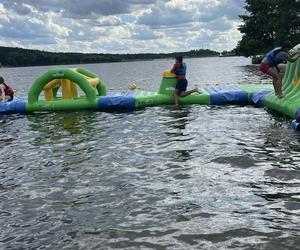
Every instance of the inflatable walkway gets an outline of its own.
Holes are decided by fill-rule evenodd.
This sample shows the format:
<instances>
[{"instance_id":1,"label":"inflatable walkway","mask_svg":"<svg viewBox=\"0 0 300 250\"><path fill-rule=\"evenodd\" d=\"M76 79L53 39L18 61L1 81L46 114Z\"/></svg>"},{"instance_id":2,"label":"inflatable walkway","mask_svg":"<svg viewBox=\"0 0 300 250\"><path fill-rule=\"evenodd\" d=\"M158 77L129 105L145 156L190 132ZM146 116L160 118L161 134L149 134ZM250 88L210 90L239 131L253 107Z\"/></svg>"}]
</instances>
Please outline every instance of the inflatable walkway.
<instances>
[{"instance_id":1,"label":"inflatable walkway","mask_svg":"<svg viewBox=\"0 0 300 250\"><path fill-rule=\"evenodd\" d=\"M29 91L28 97L15 98L12 102L0 103L0 113L26 113L48 111L75 111L82 110L119 111L124 111L137 109L151 106L166 105L174 105L173 93L177 81L176 75L168 71L164 72L160 87L159 92L151 92L136 90L128 90L121 93L112 93L106 94L106 88L103 82L93 73L85 69L78 68L76 69L53 69L45 73L36 80ZM216 87L209 87L202 89L202 94L194 93L188 96L180 98L180 104L224 105L225 104L232 104L245 105L252 104L257 106L261 106L261 99L264 94L271 92L272 88L271 84L238 84ZM252 98L258 96L257 100ZM79 96L79 91L83 94Z\"/></svg>"},{"instance_id":2,"label":"inflatable walkway","mask_svg":"<svg viewBox=\"0 0 300 250\"><path fill-rule=\"evenodd\" d=\"M40 76L33 84L26 97L16 98L12 102L0 103L0 113L25 113L49 111L71 111L86 110L115 111L124 111L137 109L151 106L166 105L174 104L173 93L176 83L176 76L168 70L164 72L158 93L136 90L128 90L121 93L106 93L106 89L105 85L96 74L82 68L71 69L67 68L61 69L53 69ZM300 121L300 59L296 62L287 64L285 75L283 81L283 90L286 96L280 99L275 96L273 92L273 86L270 84L240 84L221 86L209 87L201 89L202 93L194 93L188 96L180 98L180 104L225 105L225 104L250 105L261 107L265 106L270 109L276 110L292 118L296 118ZM300 50L300 43L289 52L292 54ZM294 127L300 126L295 120Z\"/></svg>"}]
</instances>

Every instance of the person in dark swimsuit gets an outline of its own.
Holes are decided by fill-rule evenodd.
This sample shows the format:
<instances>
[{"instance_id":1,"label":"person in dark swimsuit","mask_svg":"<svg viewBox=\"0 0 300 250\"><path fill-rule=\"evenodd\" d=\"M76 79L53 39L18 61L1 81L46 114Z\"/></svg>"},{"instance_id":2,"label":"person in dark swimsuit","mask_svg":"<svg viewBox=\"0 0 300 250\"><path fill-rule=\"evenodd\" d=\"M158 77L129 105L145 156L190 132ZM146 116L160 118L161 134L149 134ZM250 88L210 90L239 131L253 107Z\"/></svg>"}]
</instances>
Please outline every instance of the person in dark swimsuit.
<instances>
[{"instance_id":1,"label":"person in dark swimsuit","mask_svg":"<svg viewBox=\"0 0 300 250\"><path fill-rule=\"evenodd\" d=\"M197 88L187 91L186 89L187 89L188 82L185 76L186 74L186 70L187 68L186 63L183 62L183 58L181 56L177 56L179 57L176 57L176 61L171 70L171 72L176 74L177 80L176 86L173 94L174 96L174 100L175 106L178 106L179 104L179 97L183 97L189 95L194 92L201 93Z\"/></svg>"}]
</instances>

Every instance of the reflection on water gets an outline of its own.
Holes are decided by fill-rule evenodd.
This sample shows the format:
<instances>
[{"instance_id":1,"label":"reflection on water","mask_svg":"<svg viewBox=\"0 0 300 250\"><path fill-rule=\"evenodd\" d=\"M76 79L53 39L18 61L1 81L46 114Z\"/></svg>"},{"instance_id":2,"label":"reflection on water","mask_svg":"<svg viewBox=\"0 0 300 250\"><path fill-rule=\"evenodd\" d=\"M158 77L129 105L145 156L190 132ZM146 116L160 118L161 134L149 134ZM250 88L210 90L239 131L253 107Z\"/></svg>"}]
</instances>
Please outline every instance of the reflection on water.
<instances>
[{"instance_id":1,"label":"reflection on water","mask_svg":"<svg viewBox=\"0 0 300 250\"><path fill-rule=\"evenodd\" d=\"M172 107L173 106L169 107L163 108L163 111L162 111L167 118L162 121L163 123L165 120L165 124L181 132L184 130L189 120L188 117L190 113L190 106L186 106Z\"/></svg>"},{"instance_id":2,"label":"reflection on water","mask_svg":"<svg viewBox=\"0 0 300 250\"><path fill-rule=\"evenodd\" d=\"M168 142L174 143L178 142L182 142L186 141L187 142L193 139L192 135L191 135L185 130L191 118L189 117L191 108L190 106L182 106L178 108L173 107L169 107L163 108L162 113L162 117L160 117L162 123L168 128L165 132L168 138ZM174 153L174 161L179 161L183 162L191 159L191 154L193 151L193 149L186 149L178 148Z\"/></svg>"},{"instance_id":3,"label":"reflection on water","mask_svg":"<svg viewBox=\"0 0 300 250\"><path fill-rule=\"evenodd\" d=\"M28 118L30 129L34 131L39 132L41 136L37 138L40 143L43 139L46 142L53 142L56 140L60 141L64 137L69 135L74 136L79 135L84 132L87 137L86 139L89 140L95 135L95 125L97 113L93 112L70 112L68 113L59 113L39 114L29 115ZM42 126L45 122L48 126Z\"/></svg>"},{"instance_id":4,"label":"reflection on water","mask_svg":"<svg viewBox=\"0 0 300 250\"><path fill-rule=\"evenodd\" d=\"M254 107L224 106L184 106L177 109L171 106L153 107L128 113L108 113L92 112L54 113L23 115L0 115L0 218L1 228L0 241L1 249L226 249L296 249L299 245L300 171L299 166L300 136L290 129L289 121L283 117ZM247 80L261 79L254 66L247 66L248 59L238 58L211 58L207 59L188 59L190 83L217 84L237 82L238 79ZM159 60L145 62L87 65L87 68L98 73L103 72L104 80L114 89L123 88L134 79L139 80L139 86L156 91L161 71L172 64L173 60ZM28 83L47 67L6 69L5 74L13 74L10 79L25 79L19 89L28 89ZM220 65L220 71L216 72L216 65Z\"/></svg>"}]
</instances>

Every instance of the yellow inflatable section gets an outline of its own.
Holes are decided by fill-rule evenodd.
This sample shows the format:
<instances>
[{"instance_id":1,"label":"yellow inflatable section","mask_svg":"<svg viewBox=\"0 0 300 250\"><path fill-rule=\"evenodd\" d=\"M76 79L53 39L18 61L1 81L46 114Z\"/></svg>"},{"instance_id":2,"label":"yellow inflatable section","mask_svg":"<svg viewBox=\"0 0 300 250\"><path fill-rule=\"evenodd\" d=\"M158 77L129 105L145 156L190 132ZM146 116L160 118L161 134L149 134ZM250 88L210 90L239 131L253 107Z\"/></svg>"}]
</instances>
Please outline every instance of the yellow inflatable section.
<instances>
[{"instance_id":1,"label":"yellow inflatable section","mask_svg":"<svg viewBox=\"0 0 300 250\"><path fill-rule=\"evenodd\" d=\"M52 80L44 86L43 90L46 102L47 101L51 101L54 99L58 89L59 88L61 87L62 97L65 100L77 98L78 96L77 84L68 79L62 78L64 79L56 79ZM98 84L101 84L101 80L97 77L91 77L87 75L82 74L82 72L78 72L77 68L71 69L71 70L78 73L83 76L86 81L96 90Z\"/></svg>"}]
</instances>

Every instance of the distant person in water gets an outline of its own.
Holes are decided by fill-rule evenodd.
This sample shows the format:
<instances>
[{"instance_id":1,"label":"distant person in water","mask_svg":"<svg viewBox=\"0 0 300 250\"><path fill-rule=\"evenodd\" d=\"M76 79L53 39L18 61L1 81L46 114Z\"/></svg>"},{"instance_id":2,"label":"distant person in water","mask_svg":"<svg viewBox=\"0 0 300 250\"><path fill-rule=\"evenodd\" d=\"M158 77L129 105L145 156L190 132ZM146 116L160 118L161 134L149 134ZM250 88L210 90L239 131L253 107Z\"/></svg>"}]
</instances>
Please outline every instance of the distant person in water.
<instances>
[{"instance_id":1,"label":"distant person in water","mask_svg":"<svg viewBox=\"0 0 300 250\"><path fill-rule=\"evenodd\" d=\"M272 77L275 94L278 98L280 98L284 97L284 93L282 91L282 76L278 67L278 64L288 61L291 62L295 62L300 56L300 52L296 53L293 57L288 56L288 51L293 47L291 43L287 41L283 43L281 47L275 48L269 52L267 54L263 59L260 65L260 70L264 73L271 76Z\"/></svg>"},{"instance_id":2,"label":"distant person in water","mask_svg":"<svg viewBox=\"0 0 300 250\"><path fill-rule=\"evenodd\" d=\"M178 106L179 104L179 97L183 97L191 94L192 93L196 92L200 93L200 91L196 88L189 91L186 91L188 83L188 82L185 76L186 74L187 67L183 60L182 56L178 56L177 58L176 56L176 61L171 70L171 72L176 74L177 80L176 86L173 94L174 96L174 100L175 106Z\"/></svg>"},{"instance_id":3,"label":"distant person in water","mask_svg":"<svg viewBox=\"0 0 300 250\"><path fill-rule=\"evenodd\" d=\"M6 84L3 77L1 75L0 78L0 101L5 102L14 100L13 99L15 90Z\"/></svg>"}]
</instances>

